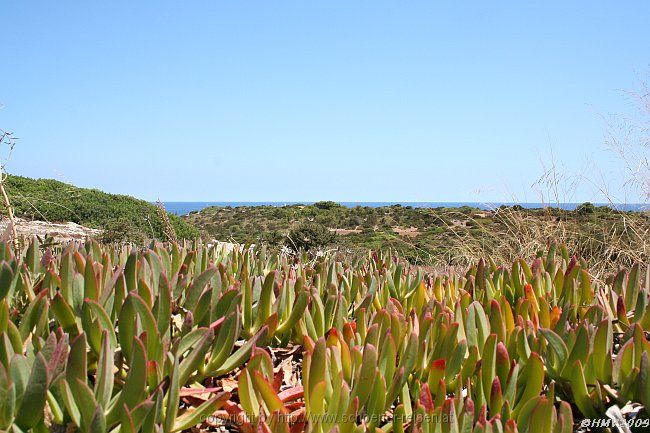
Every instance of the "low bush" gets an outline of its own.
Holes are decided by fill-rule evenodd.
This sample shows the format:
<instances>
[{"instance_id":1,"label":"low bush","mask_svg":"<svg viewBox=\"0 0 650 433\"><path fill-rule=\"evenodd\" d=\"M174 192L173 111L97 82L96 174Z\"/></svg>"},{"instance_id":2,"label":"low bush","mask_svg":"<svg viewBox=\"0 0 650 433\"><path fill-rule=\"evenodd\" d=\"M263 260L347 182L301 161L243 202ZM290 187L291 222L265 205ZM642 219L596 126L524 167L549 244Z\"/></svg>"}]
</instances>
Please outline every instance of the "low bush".
<instances>
[{"instance_id":1,"label":"low bush","mask_svg":"<svg viewBox=\"0 0 650 433\"><path fill-rule=\"evenodd\" d=\"M108 230L104 235L106 240L120 239L138 242L148 239L166 240L165 223L161 219L156 206L148 202L124 195L109 194L95 189L79 188L53 179L35 179L10 175L4 183L9 195L17 217L33 220L42 220L56 222L74 222L88 227ZM170 223L179 239L192 239L199 236L199 230L177 216L168 214Z\"/></svg>"}]
</instances>

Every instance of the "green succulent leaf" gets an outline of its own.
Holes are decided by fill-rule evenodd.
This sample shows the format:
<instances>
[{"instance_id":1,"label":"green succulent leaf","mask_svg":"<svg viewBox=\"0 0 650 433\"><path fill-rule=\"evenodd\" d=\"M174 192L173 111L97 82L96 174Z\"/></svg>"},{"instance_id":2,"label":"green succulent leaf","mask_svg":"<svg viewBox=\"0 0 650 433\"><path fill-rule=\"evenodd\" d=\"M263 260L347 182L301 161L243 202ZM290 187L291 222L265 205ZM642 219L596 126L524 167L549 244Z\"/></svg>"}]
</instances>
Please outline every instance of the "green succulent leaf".
<instances>
[{"instance_id":1,"label":"green succulent leaf","mask_svg":"<svg viewBox=\"0 0 650 433\"><path fill-rule=\"evenodd\" d=\"M17 426L24 430L34 427L41 421L47 397L47 390L49 386L46 360L41 353L36 355L30 376L21 399L21 403L16 415L15 422Z\"/></svg>"}]
</instances>

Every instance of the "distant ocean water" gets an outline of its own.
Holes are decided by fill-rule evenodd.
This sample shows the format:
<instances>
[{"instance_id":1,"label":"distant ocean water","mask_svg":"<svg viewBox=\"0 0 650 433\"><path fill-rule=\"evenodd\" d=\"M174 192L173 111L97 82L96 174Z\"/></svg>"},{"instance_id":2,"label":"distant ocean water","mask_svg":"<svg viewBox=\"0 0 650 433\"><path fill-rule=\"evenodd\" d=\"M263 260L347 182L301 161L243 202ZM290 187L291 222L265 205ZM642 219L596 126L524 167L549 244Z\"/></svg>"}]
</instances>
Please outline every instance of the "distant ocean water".
<instances>
[{"instance_id":1,"label":"distant ocean water","mask_svg":"<svg viewBox=\"0 0 650 433\"><path fill-rule=\"evenodd\" d=\"M506 202L494 203L466 202L338 202L342 205L350 208L359 206L366 207L380 207L396 205L406 206L410 206L414 208L433 208L446 207L450 208L467 206L485 210L493 209L502 205L519 205L525 208L531 209L548 207L549 204L537 203L510 203ZM259 206L276 206L276 207L299 204L312 204L315 202L164 202L163 204L168 212L178 215L186 215L194 211L199 211L212 206L224 207ZM617 209L627 211L633 211L648 210L647 205L637 204L623 204L619 205L601 204L596 203L595 206L611 206ZM563 203L558 206L565 210L573 210L582 203ZM556 205L549 205L555 207Z\"/></svg>"}]
</instances>

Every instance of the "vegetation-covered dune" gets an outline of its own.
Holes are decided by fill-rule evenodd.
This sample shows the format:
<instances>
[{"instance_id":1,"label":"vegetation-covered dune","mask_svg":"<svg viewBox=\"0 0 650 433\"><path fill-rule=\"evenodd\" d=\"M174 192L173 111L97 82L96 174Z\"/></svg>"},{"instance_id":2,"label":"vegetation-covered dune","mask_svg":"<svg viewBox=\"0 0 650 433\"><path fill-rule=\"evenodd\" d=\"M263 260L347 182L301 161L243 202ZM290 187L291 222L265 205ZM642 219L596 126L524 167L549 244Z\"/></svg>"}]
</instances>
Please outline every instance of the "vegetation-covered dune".
<instances>
[{"instance_id":1,"label":"vegetation-covered dune","mask_svg":"<svg viewBox=\"0 0 650 433\"><path fill-rule=\"evenodd\" d=\"M537 209L524 209L520 207L502 207L489 211L469 207L451 208L413 208L408 206L370 207L347 208L332 202L321 202L311 205L236 207L213 207L189 214L185 219L205 232L213 239L253 243L266 242L295 249L306 248L326 248L355 252L392 249L413 263L436 265L466 265L483 257L491 257L496 261L508 262L520 257L530 257L534 252L547 247L552 242L561 242L586 259L594 271L599 276L636 262L647 263L650 251L647 241L650 237L650 214L639 212L619 212L607 207L596 207L587 203L572 211L566 211L555 208Z\"/></svg>"},{"instance_id":2,"label":"vegetation-covered dune","mask_svg":"<svg viewBox=\"0 0 650 433\"><path fill-rule=\"evenodd\" d=\"M18 433L30 431L145 432L215 431L344 433L443 432L569 433L586 419L605 425L609 414L631 424L633 431L648 431L650 400L650 273L637 266L613 275L603 283L595 283L581 261L561 246L540 254L532 261L492 264L482 260L458 274L431 274L405 264L399 257L373 253L353 263L337 261L328 256L311 259L270 253L263 248L230 251L193 244L184 246L157 244L151 249L102 246L93 242L44 248L34 243L14 255L9 244L0 244L0 430Z\"/></svg>"},{"instance_id":3,"label":"vegetation-covered dune","mask_svg":"<svg viewBox=\"0 0 650 433\"><path fill-rule=\"evenodd\" d=\"M72 222L92 228L103 230L103 241L133 241L142 243L146 239L167 240L166 225L164 214L154 204L125 195L110 194L94 189L79 188L62 182L50 179L35 179L9 175L5 182L5 187L10 197L16 216L21 218L57 222ZM196 237L200 234L195 228L175 215L166 214L169 222L179 239Z\"/></svg>"}]
</instances>

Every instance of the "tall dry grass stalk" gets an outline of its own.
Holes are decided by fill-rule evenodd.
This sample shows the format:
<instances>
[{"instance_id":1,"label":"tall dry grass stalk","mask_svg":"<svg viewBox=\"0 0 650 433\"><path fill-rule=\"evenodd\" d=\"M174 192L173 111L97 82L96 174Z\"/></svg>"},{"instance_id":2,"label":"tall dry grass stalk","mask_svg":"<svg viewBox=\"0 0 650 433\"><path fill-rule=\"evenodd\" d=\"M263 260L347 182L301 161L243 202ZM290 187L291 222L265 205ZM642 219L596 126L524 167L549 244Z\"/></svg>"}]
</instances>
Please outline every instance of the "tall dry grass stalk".
<instances>
[{"instance_id":1,"label":"tall dry grass stalk","mask_svg":"<svg viewBox=\"0 0 650 433\"><path fill-rule=\"evenodd\" d=\"M7 175L5 167L11 156L15 145L15 138L11 133L0 129L0 146L6 144L8 148L8 155L5 160L0 163L0 193L5 210L9 219L9 231L14 248L17 251L19 246L13 207L4 185Z\"/></svg>"},{"instance_id":2,"label":"tall dry grass stalk","mask_svg":"<svg viewBox=\"0 0 650 433\"><path fill-rule=\"evenodd\" d=\"M644 266L650 265L650 162L650 87L645 83L641 83L639 91L625 92L630 98L633 109L632 115L609 117L606 123L605 143L621 166L622 184L618 187L623 192L622 196L611 196L610 189L602 180L591 179L584 175L571 175L559 168L551 149L548 161L542 161L543 175L531 186L539 191L540 201L548 206L541 217L528 211L509 207L494 209L492 216L499 224L486 228L480 224L475 224L479 231L471 234L452 225L446 228L454 234L448 260L460 263L472 263L482 257L489 257L498 263L508 263L519 257L531 258L547 248L552 243L566 245L567 249L586 261L593 273L594 278L603 279L622 268L638 263ZM560 205L573 195L580 182L587 182L595 188L613 208L628 203L631 196L636 204L645 205L642 212L626 212L613 210L605 214L601 210L591 218L589 213L570 212L560 209Z\"/></svg>"},{"instance_id":3,"label":"tall dry grass stalk","mask_svg":"<svg viewBox=\"0 0 650 433\"><path fill-rule=\"evenodd\" d=\"M174 242L178 242L177 236L174 228L172 225L166 210L163 203L159 200L157 200L156 205L157 212L163 226L163 232L165 236L167 241Z\"/></svg>"},{"instance_id":4,"label":"tall dry grass stalk","mask_svg":"<svg viewBox=\"0 0 650 433\"><path fill-rule=\"evenodd\" d=\"M566 245L567 249L587 262L595 279L603 280L608 276L622 268L626 268L637 262L645 266L650 265L650 216L646 213L632 213L613 211L604 216L599 212L598 217L588 214L581 214L575 211L569 212L556 208L547 208L542 216L523 210L508 207L495 209L492 216L497 223L487 227L480 224L474 224L479 232L470 233L453 226L447 228L455 234L449 246L449 263L470 264L481 258L489 258L496 263L509 263L518 258L532 259L546 250L551 244Z\"/></svg>"}]
</instances>

